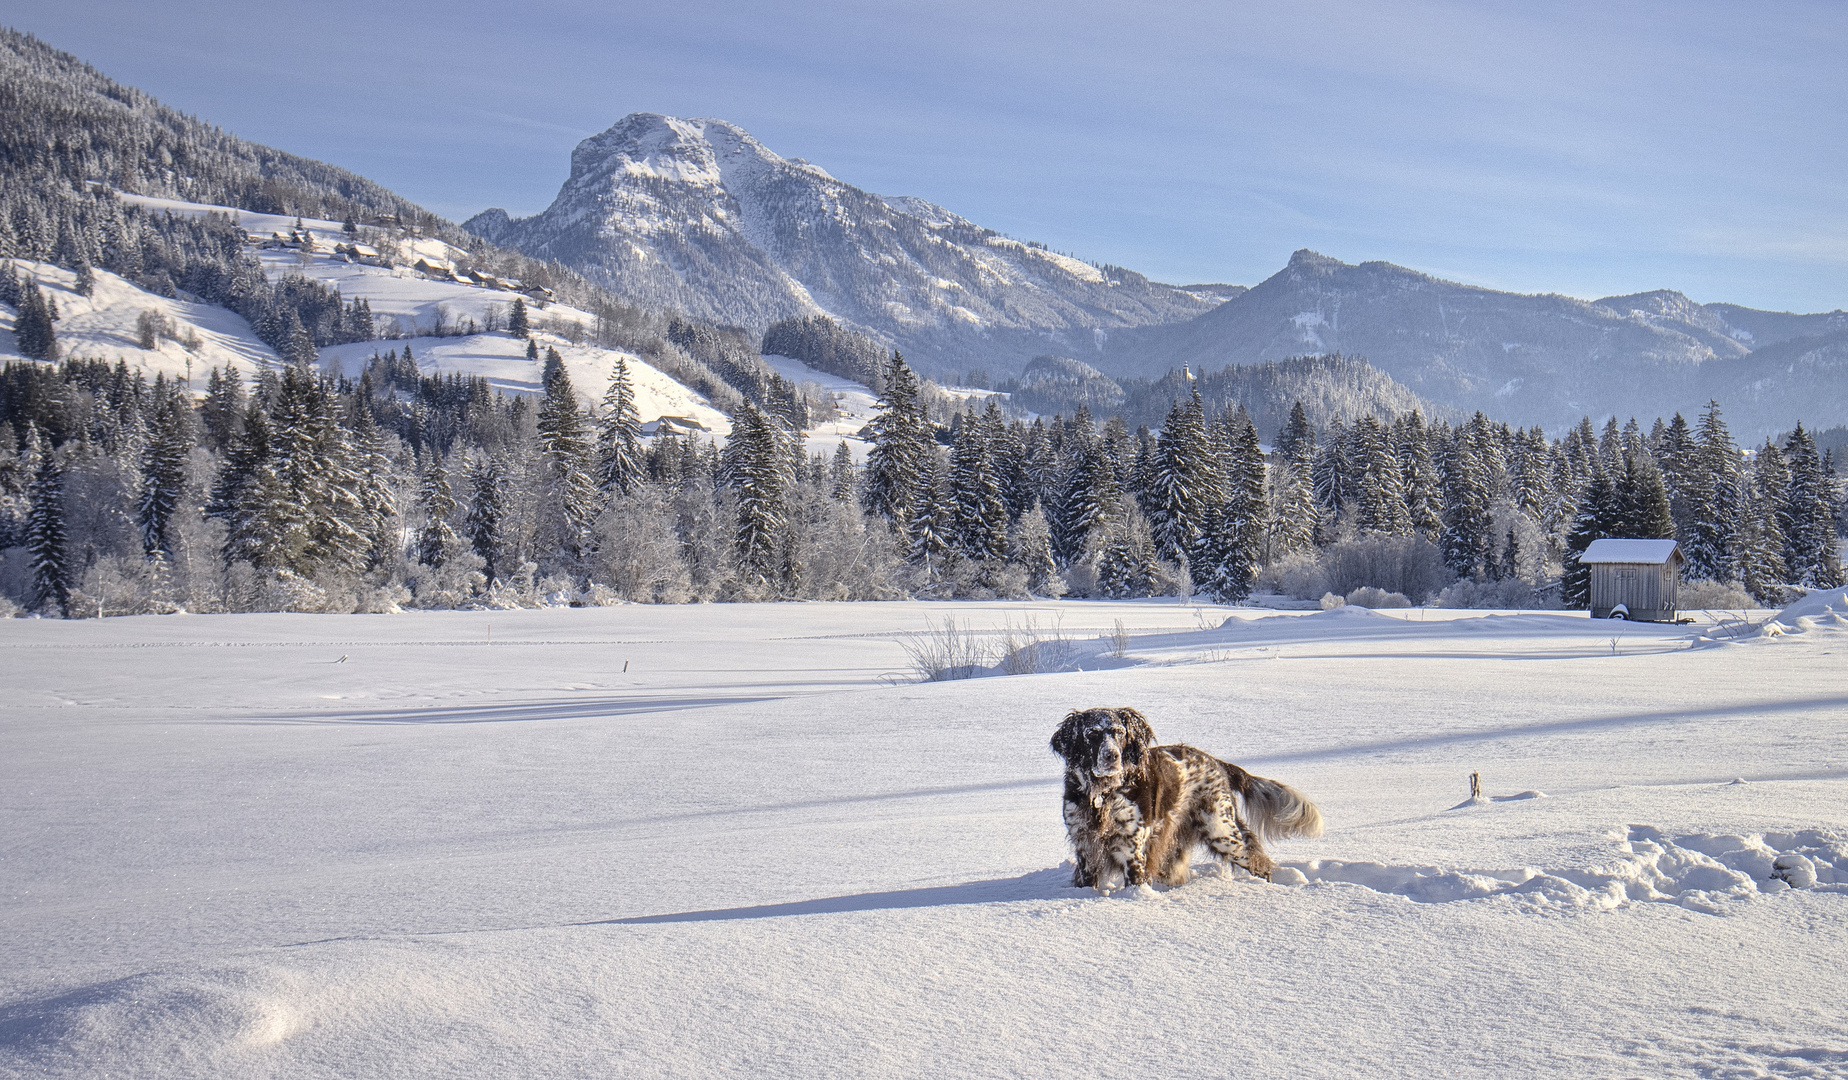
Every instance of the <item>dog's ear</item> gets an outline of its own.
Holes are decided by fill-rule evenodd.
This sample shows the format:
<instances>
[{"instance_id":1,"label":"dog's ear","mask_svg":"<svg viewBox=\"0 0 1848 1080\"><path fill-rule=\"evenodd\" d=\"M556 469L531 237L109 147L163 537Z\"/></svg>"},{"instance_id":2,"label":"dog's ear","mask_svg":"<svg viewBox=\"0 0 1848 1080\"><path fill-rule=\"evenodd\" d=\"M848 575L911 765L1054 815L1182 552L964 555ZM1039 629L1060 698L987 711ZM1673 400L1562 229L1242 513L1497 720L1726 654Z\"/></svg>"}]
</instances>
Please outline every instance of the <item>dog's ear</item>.
<instances>
[{"instance_id":1,"label":"dog's ear","mask_svg":"<svg viewBox=\"0 0 1848 1080\"><path fill-rule=\"evenodd\" d=\"M1062 757L1069 760L1082 714L1075 710L1068 714L1052 736L1050 743L1051 749Z\"/></svg>"},{"instance_id":2,"label":"dog's ear","mask_svg":"<svg viewBox=\"0 0 1848 1080\"><path fill-rule=\"evenodd\" d=\"M1123 754L1126 764L1135 767L1140 765L1145 752L1156 743L1156 739L1152 727L1144 716L1132 708L1119 708L1115 712L1125 728L1126 734Z\"/></svg>"}]
</instances>

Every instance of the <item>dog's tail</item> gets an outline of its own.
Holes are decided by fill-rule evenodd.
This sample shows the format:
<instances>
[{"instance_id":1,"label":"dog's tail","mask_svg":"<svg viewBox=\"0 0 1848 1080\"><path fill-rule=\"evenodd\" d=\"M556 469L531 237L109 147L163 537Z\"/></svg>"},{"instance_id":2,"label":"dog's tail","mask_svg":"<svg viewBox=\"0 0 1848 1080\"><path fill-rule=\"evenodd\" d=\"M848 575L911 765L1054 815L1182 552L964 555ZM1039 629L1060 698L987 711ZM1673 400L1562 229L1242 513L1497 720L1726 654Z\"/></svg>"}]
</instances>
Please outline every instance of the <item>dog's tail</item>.
<instances>
[{"instance_id":1,"label":"dog's tail","mask_svg":"<svg viewBox=\"0 0 1848 1080\"><path fill-rule=\"evenodd\" d=\"M1272 840L1291 837L1312 838L1323 834L1323 819L1320 810L1298 791L1277 781L1252 775L1239 766L1222 760L1221 764L1232 786L1242 796L1249 826L1263 839Z\"/></svg>"}]
</instances>

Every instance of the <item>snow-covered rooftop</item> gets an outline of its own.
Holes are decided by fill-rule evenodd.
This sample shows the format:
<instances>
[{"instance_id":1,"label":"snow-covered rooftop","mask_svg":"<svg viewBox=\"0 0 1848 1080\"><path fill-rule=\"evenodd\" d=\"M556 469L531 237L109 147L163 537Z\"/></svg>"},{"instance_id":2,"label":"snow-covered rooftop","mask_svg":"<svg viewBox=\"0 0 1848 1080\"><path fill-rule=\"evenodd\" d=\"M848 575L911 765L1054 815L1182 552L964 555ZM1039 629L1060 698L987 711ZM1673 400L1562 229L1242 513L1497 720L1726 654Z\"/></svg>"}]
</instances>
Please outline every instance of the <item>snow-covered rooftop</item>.
<instances>
[{"instance_id":1,"label":"snow-covered rooftop","mask_svg":"<svg viewBox=\"0 0 1848 1080\"><path fill-rule=\"evenodd\" d=\"M1676 541L1669 539L1606 539L1593 540L1579 560L1584 564L1605 563L1665 564L1674 556L1678 554Z\"/></svg>"}]
</instances>

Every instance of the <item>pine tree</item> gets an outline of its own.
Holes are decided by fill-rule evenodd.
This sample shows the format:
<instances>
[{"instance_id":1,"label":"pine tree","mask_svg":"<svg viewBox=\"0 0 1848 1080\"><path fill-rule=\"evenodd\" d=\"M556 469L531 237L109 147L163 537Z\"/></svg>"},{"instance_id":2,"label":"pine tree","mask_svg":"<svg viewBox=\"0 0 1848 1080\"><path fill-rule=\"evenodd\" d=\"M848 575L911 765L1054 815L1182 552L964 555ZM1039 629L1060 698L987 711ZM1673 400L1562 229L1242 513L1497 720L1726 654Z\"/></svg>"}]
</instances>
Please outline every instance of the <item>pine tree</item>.
<instances>
[{"instance_id":1,"label":"pine tree","mask_svg":"<svg viewBox=\"0 0 1848 1080\"><path fill-rule=\"evenodd\" d=\"M1443 525L1442 515L1444 503L1441 478L1431 453L1429 433L1419 412L1414 410L1395 426L1398 434L1397 446L1407 518L1411 529L1433 541L1441 534Z\"/></svg>"},{"instance_id":2,"label":"pine tree","mask_svg":"<svg viewBox=\"0 0 1848 1080\"><path fill-rule=\"evenodd\" d=\"M1288 418L1277 439L1274 451L1279 460L1290 461L1301 456L1313 461L1315 453L1315 433L1299 398L1294 402Z\"/></svg>"},{"instance_id":3,"label":"pine tree","mask_svg":"<svg viewBox=\"0 0 1848 1080\"><path fill-rule=\"evenodd\" d=\"M641 484L643 475L640 425L630 373L625 359L619 356L603 401L604 414L598 430L598 488L607 494L629 494Z\"/></svg>"},{"instance_id":4,"label":"pine tree","mask_svg":"<svg viewBox=\"0 0 1848 1080\"><path fill-rule=\"evenodd\" d=\"M35 604L40 607L54 604L61 616L68 618L74 577L67 528L64 460L59 453L47 450L42 453L28 490L27 546L31 560Z\"/></svg>"},{"instance_id":5,"label":"pine tree","mask_svg":"<svg viewBox=\"0 0 1848 1080\"><path fill-rule=\"evenodd\" d=\"M22 356L32 359L54 362L60 355L53 324L59 318L54 300L45 296L34 279L29 277L18 287L17 316L15 323L16 346Z\"/></svg>"},{"instance_id":6,"label":"pine tree","mask_svg":"<svg viewBox=\"0 0 1848 1080\"><path fill-rule=\"evenodd\" d=\"M1445 495L1444 528L1441 540L1444 560L1457 574L1481 578L1492 555L1494 539L1492 534L1491 487L1487 467L1479 454L1477 442L1460 429L1445 472Z\"/></svg>"},{"instance_id":7,"label":"pine tree","mask_svg":"<svg viewBox=\"0 0 1848 1080\"><path fill-rule=\"evenodd\" d=\"M1172 407L1157 440L1154 477L1150 497L1149 528L1158 556L1180 563L1198 556L1207 533L1209 507L1215 504L1211 487L1209 453L1198 389L1187 405L1177 403Z\"/></svg>"},{"instance_id":8,"label":"pine tree","mask_svg":"<svg viewBox=\"0 0 1848 1080\"><path fill-rule=\"evenodd\" d=\"M1101 442L1094 439L1082 439L1074 447L1081 456L1070 468L1056 506L1057 514L1050 523L1055 556L1061 564L1068 566L1081 559L1090 546L1094 532L1108 526L1115 515L1120 491Z\"/></svg>"},{"instance_id":9,"label":"pine tree","mask_svg":"<svg viewBox=\"0 0 1848 1080\"><path fill-rule=\"evenodd\" d=\"M1734 566L1735 536L1740 524L1741 457L1720 414L1719 404L1712 400L1701 420L1681 486L1678 523L1688 578L1724 580L1739 573Z\"/></svg>"},{"instance_id":10,"label":"pine tree","mask_svg":"<svg viewBox=\"0 0 1848 1080\"><path fill-rule=\"evenodd\" d=\"M241 428L246 402L242 381L235 368L227 366L222 373L215 365L209 374L207 396L201 411L201 417L211 446L221 452L225 451Z\"/></svg>"},{"instance_id":11,"label":"pine tree","mask_svg":"<svg viewBox=\"0 0 1848 1080\"><path fill-rule=\"evenodd\" d=\"M1620 527L1623 511L1616 485L1604 470L1601 458L1596 460L1592 477L1578 498L1578 508L1573 527L1568 539L1562 586L1562 600L1568 608L1589 608L1590 570L1578 560L1593 541L1610 536Z\"/></svg>"},{"instance_id":12,"label":"pine tree","mask_svg":"<svg viewBox=\"0 0 1848 1080\"><path fill-rule=\"evenodd\" d=\"M470 502L465 521L465 531L472 551L484 561L484 573L490 581L499 579L504 569L507 516L508 511L503 466L498 460L487 454L481 454L471 460L469 468Z\"/></svg>"},{"instance_id":13,"label":"pine tree","mask_svg":"<svg viewBox=\"0 0 1848 1080\"><path fill-rule=\"evenodd\" d=\"M928 451L919 461L916 501L905 518L911 560L930 569L933 579L937 577L956 553L954 503L935 451Z\"/></svg>"},{"instance_id":14,"label":"pine tree","mask_svg":"<svg viewBox=\"0 0 1848 1080\"><path fill-rule=\"evenodd\" d=\"M855 499L856 468L848 443L844 440L838 443L829 468L830 497L841 503L852 503Z\"/></svg>"},{"instance_id":15,"label":"pine tree","mask_svg":"<svg viewBox=\"0 0 1848 1080\"><path fill-rule=\"evenodd\" d=\"M726 480L735 493L737 503L735 541L739 565L747 581L763 584L777 577L783 559L785 535L789 525L786 502L793 482L788 471L788 455L776 422L747 400L736 418L724 452Z\"/></svg>"},{"instance_id":16,"label":"pine tree","mask_svg":"<svg viewBox=\"0 0 1848 1080\"><path fill-rule=\"evenodd\" d=\"M555 350L548 350L548 376L537 419L538 442L543 464L539 508L538 542L541 551L576 565L594 549L593 526L602 501L592 475L592 452L571 382L561 362L554 364Z\"/></svg>"},{"instance_id":17,"label":"pine tree","mask_svg":"<svg viewBox=\"0 0 1848 1080\"><path fill-rule=\"evenodd\" d=\"M1248 597L1262 557L1269 524L1265 494L1266 468L1263 453L1254 427L1246 414L1229 425L1227 445L1223 454L1225 499L1216 512L1214 563L1209 588L1219 602L1239 602Z\"/></svg>"},{"instance_id":18,"label":"pine tree","mask_svg":"<svg viewBox=\"0 0 1848 1080\"><path fill-rule=\"evenodd\" d=\"M441 458L433 453L422 475L417 501L426 523L418 533L417 562L433 568L440 568L446 564L460 542L449 521L458 505L455 499Z\"/></svg>"},{"instance_id":19,"label":"pine tree","mask_svg":"<svg viewBox=\"0 0 1848 1080\"><path fill-rule=\"evenodd\" d=\"M1807 588L1830 589L1844 585L1843 570L1836 543L1834 493L1831 479L1824 471L1812 437L1799 422L1785 444L1784 451L1789 477L1785 500L1786 507L1785 558L1792 581Z\"/></svg>"},{"instance_id":20,"label":"pine tree","mask_svg":"<svg viewBox=\"0 0 1848 1080\"><path fill-rule=\"evenodd\" d=\"M136 515L142 534L144 554L149 558L171 559L174 552L172 529L189 481L189 457L193 441L190 408L180 390L160 377L156 380L153 422L141 461L142 485Z\"/></svg>"},{"instance_id":21,"label":"pine tree","mask_svg":"<svg viewBox=\"0 0 1848 1080\"><path fill-rule=\"evenodd\" d=\"M1028 592L1045 594L1047 585L1057 577L1058 569L1053 554L1050 529L1042 509L1036 504L1021 516L1014 528L1009 554L1010 561L1026 574Z\"/></svg>"},{"instance_id":22,"label":"pine tree","mask_svg":"<svg viewBox=\"0 0 1848 1080\"><path fill-rule=\"evenodd\" d=\"M951 493L957 546L964 555L979 562L1001 559L1006 553L1007 507L994 471L990 448L991 427L971 411L962 416L952 453Z\"/></svg>"},{"instance_id":23,"label":"pine tree","mask_svg":"<svg viewBox=\"0 0 1848 1080\"><path fill-rule=\"evenodd\" d=\"M395 470L385 447L384 436L372 417L369 396L361 395L350 437L354 468L358 481L355 490L361 509L362 530L368 541L368 565L375 569L393 565L401 555L398 500Z\"/></svg>"},{"instance_id":24,"label":"pine tree","mask_svg":"<svg viewBox=\"0 0 1848 1080\"><path fill-rule=\"evenodd\" d=\"M523 298L517 297L513 300L508 319L508 331L511 336L523 338L529 336L531 331L529 316ZM530 353L528 358L537 358Z\"/></svg>"},{"instance_id":25,"label":"pine tree","mask_svg":"<svg viewBox=\"0 0 1848 1080\"><path fill-rule=\"evenodd\" d=\"M286 320L288 324L282 356L287 367L303 372L312 372L318 361L318 354L312 337L295 312L291 309Z\"/></svg>"},{"instance_id":26,"label":"pine tree","mask_svg":"<svg viewBox=\"0 0 1848 1080\"><path fill-rule=\"evenodd\" d=\"M87 298L94 294L96 283L96 278L94 270L88 261L79 261L75 268L76 274L73 286L75 292Z\"/></svg>"},{"instance_id":27,"label":"pine tree","mask_svg":"<svg viewBox=\"0 0 1848 1080\"><path fill-rule=\"evenodd\" d=\"M1624 456L1624 472L1617 482L1620 516L1617 527L1620 535L1639 539L1673 539L1674 525L1665 485L1652 457L1645 452L1626 452Z\"/></svg>"},{"instance_id":28,"label":"pine tree","mask_svg":"<svg viewBox=\"0 0 1848 1080\"><path fill-rule=\"evenodd\" d=\"M1361 531L1391 536L1408 535L1411 529L1398 457L1387 432L1375 418L1369 415L1357 422L1351 432L1354 459L1357 472L1355 524Z\"/></svg>"},{"instance_id":29,"label":"pine tree","mask_svg":"<svg viewBox=\"0 0 1848 1080\"><path fill-rule=\"evenodd\" d=\"M878 401L879 415L870 423L869 450L865 483L866 509L904 529L919 500L925 457L934 453L928 421L919 402L920 384L899 353L894 352L886 373L885 388Z\"/></svg>"},{"instance_id":30,"label":"pine tree","mask_svg":"<svg viewBox=\"0 0 1848 1080\"><path fill-rule=\"evenodd\" d=\"M1758 603L1769 606L1785 602L1783 584L1790 576L1783 557L1784 537L1779 523L1781 492L1784 481L1781 477L1782 459L1774 453L1769 457L1776 460L1776 466L1767 470L1779 475L1767 479L1759 469L1739 480L1738 513L1729 564L1732 572ZM1769 464L1761 452L1760 464Z\"/></svg>"}]
</instances>

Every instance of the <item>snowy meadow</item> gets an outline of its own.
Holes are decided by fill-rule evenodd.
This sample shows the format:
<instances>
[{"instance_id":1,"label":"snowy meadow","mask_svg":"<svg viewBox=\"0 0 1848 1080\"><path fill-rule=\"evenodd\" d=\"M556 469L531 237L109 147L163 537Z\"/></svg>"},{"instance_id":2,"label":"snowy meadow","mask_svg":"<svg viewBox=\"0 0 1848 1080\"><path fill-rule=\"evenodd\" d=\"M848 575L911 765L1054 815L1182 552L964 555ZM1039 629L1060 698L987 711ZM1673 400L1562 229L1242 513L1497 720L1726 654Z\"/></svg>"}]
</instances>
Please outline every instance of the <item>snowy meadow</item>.
<instances>
[{"instance_id":1,"label":"snowy meadow","mask_svg":"<svg viewBox=\"0 0 1848 1080\"><path fill-rule=\"evenodd\" d=\"M333 616L268 614L0 621L6 690L0 720L0 1076L882 1076L1301 1075L1848 1076L1848 754L1848 602L1837 590L1764 633L1594 622L1578 614L1339 609L1292 614L1167 602L691 605ZM1279 843L1275 885L1204 867L1188 885L1099 894L1071 888L1051 730L1068 708L1135 705L1165 741L1192 743L1303 790L1328 816L1325 837ZM906 644L951 617L993 658L1011 631L1063 637L1060 672L917 683Z\"/></svg>"}]
</instances>

